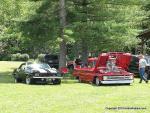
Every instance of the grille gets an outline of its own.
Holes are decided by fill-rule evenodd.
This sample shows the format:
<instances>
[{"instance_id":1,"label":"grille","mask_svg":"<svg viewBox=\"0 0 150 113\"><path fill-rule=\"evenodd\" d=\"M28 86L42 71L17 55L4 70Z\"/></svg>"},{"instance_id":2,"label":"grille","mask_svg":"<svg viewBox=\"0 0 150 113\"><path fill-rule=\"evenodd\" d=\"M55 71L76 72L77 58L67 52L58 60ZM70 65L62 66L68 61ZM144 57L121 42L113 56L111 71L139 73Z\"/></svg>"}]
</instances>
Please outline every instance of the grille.
<instances>
[{"instance_id":1,"label":"grille","mask_svg":"<svg viewBox=\"0 0 150 113\"><path fill-rule=\"evenodd\" d=\"M51 76L55 76L53 74L49 73L40 73L39 76L46 77Z\"/></svg>"},{"instance_id":2,"label":"grille","mask_svg":"<svg viewBox=\"0 0 150 113\"><path fill-rule=\"evenodd\" d=\"M107 79L105 80L128 80L132 78L129 76L107 76Z\"/></svg>"}]
</instances>

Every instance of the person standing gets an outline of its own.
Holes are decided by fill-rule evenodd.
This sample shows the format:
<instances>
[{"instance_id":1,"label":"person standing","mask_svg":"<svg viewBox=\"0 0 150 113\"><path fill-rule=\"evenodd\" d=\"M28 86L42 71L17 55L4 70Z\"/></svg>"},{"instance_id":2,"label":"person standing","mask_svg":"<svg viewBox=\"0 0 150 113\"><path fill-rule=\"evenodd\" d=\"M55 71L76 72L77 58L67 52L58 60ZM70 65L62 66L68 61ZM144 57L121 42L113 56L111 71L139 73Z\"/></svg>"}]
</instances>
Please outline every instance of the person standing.
<instances>
[{"instance_id":1,"label":"person standing","mask_svg":"<svg viewBox=\"0 0 150 113\"><path fill-rule=\"evenodd\" d=\"M112 57L110 57L107 62L106 66L107 66L108 71L115 71L116 67L116 58Z\"/></svg>"},{"instance_id":2,"label":"person standing","mask_svg":"<svg viewBox=\"0 0 150 113\"><path fill-rule=\"evenodd\" d=\"M143 83L142 82L143 79L147 84L148 82L148 81L146 77L144 76L145 74L145 69L147 65L147 61L145 60L143 55L141 53L139 56L139 69L140 79L139 83Z\"/></svg>"}]
</instances>

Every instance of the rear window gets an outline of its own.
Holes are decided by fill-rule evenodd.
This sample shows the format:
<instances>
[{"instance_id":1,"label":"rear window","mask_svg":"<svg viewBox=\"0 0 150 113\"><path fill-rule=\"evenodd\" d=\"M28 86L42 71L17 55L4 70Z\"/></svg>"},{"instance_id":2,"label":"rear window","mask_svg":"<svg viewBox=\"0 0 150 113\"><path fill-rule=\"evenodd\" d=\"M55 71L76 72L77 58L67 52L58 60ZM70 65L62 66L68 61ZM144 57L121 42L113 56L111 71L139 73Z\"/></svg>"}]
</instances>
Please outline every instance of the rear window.
<instances>
[{"instance_id":1,"label":"rear window","mask_svg":"<svg viewBox=\"0 0 150 113\"><path fill-rule=\"evenodd\" d=\"M56 55L45 55L45 59L48 60L58 60L58 56Z\"/></svg>"}]
</instances>

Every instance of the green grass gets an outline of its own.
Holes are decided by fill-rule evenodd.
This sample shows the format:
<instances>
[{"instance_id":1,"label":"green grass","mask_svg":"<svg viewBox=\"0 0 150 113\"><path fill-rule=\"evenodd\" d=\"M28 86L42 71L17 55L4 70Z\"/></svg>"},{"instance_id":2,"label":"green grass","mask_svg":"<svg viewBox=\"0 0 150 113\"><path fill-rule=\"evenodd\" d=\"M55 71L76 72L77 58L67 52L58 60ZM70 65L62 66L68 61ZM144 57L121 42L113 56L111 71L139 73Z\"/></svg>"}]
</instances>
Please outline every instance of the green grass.
<instances>
[{"instance_id":1,"label":"green grass","mask_svg":"<svg viewBox=\"0 0 150 113\"><path fill-rule=\"evenodd\" d=\"M78 82L74 80L62 81L64 82L60 85L28 85L21 83L17 84L13 83L13 78L11 77L11 73L14 68L19 66L20 62L0 62L0 113L150 113L150 82L149 84L145 84L144 82L141 84L138 83L139 79L135 79L135 81L131 86L121 85L110 85L97 87L93 85L85 83L78 83ZM146 107L146 110L109 110L105 108L108 107Z\"/></svg>"}]
</instances>

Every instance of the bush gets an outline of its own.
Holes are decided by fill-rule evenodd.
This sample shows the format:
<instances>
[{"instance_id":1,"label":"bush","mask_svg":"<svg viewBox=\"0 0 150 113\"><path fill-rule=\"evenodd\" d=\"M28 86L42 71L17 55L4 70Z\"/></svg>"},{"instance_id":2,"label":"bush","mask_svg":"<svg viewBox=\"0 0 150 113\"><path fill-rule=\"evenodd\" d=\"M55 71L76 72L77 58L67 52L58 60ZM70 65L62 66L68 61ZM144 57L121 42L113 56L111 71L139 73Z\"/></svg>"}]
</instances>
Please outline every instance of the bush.
<instances>
[{"instance_id":1,"label":"bush","mask_svg":"<svg viewBox=\"0 0 150 113\"><path fill-rule=\"evenodd\" d=\"M12 54L11 57L11 61L19 61L19 60L21 56L21 54L19 53L15 54Z\"/></svg>"},{"instance_id":2,"label":"bush","mask_svg":"<svg viewBox=\"0 0 150 113\"><path fill-rule=\"evenodd\" d=\"M11 59L11 55L6 55L8 56L3 57L3 61L10 61Z\"/></svg>"},{"instance_id":3,"label":"bush","mask_svg":"<svg viewBox=\"0 0 150 113\"><path fill-rule=\"evenodd\" d=\"M22 54L18 53L16 54L12 54L11 57L11 61L28 61L29 59L29 55L27 54Z\"/></svg>"},{"instance_id":4,"label":"bush","mask_svg":"<svg viewBox=\"0 0 150 113\"><path fill-rule=\"evenodd\" d=\"M10 61L11 59L11 55L7 54L9 55L0 55L0 60L3 61Z\"/></svg>"},{"instance_id":5,"label":"bush","mask_svg":"<svg viewBox=\"0 0 150 113\"><path fill-rule=\"evenodd\" d=\"M29 55L27 54L22 54L21 56L21 60L24 61L28 61L29 59Z\"/></svg>"},{"instance_id":6,"label":"bush","mask_svg":"<svg viewBox=\"0 0 150 113\"><path fill-rule=\"evenodd\" d=\"M39 54L37 58L38 61L41 62L45 62L45 54Z\"/></svg>"}]
</instances>

